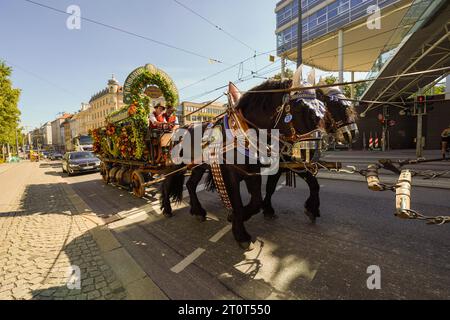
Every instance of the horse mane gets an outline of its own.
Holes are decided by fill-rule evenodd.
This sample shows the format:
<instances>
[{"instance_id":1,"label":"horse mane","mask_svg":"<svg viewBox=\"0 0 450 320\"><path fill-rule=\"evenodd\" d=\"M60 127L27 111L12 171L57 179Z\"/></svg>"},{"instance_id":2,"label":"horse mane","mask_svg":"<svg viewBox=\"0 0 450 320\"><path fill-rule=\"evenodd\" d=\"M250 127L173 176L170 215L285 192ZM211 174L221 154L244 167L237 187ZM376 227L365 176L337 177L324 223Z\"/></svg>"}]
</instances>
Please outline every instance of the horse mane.
<instances>
[{"instance_id":1,"label":"horse mane","mask_svg":"<svg viewBox=\"0 0 450 320\"><path fill-rule=\"evenodd\" d=\"M281 103L280 96L282 96L286 93L280 92L281 93L267 92L247 92L240 98L236 106L237 110L238 109L244 110L245 106L249 107L253 105L260 105L264 106L269 105L278 105ZM291 87L292 83L291 79L280 80L274 79L269 79L261 84L249 90L250 91L260 91L271 90L286 89ZM267 103L272 99L279 99L271 103Z\"/></svg>"}]
</instances>

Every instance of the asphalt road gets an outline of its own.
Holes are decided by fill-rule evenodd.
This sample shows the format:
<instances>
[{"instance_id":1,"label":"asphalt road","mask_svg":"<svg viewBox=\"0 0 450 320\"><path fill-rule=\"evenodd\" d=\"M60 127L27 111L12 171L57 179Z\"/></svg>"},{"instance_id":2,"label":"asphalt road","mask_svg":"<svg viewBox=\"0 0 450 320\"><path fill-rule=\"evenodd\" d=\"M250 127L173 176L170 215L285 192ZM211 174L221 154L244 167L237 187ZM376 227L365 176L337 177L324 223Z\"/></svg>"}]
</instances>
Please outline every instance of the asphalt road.
<instances>
[{"instance_id":1,"label":"asphalt road","mask_svg":"<svg viewBox=\"0 0 450 320\"><path fill-rule=\"evenodd\" d=\"M226 212L215 193L199 191L199 196L210 218L202 224L189 215L188 198L174 212L175 216L170 219L162 218L155 204L157 193L147 199L137 199L127 192L103 183L96 173L64 178L83 200L100 216L107 218L119 213L128 218L110 224L110 228L121 243L157 285L172 299L359 299L450 299L450 225L430 226L420 221L405 221L393 216L395 198L392 192L371 192L363 183L321 179L321 216L315 225L311 225L302 211L308 193L306 184L298 180L296 189L280 186L280 190L274 195L273 204L279 216L276 221L264 221L262 214L252 218L246 225L249 231L256 239L254 251L244 252L235 243L225 218ZM450 215L450 190L414 188L412 198L412 207L429 215ZM381 289L368 290L367 285L368 267L374 265L380 268ZM55 174L62 174L55 165Z\"/></svg>"}]
</instances>

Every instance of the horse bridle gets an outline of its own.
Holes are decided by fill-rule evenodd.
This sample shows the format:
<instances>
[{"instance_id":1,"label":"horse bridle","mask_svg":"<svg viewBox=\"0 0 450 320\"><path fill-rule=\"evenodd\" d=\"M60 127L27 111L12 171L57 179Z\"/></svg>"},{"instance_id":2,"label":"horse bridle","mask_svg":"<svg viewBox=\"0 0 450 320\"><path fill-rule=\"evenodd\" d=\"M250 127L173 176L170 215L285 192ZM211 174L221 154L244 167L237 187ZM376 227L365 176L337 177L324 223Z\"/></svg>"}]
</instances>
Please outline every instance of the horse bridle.
<instances>
[{"instance_id":1,"label":"horse bridle","mask_svg":"<svg viewBox=\"0 0 450 320\"><path fill-rule=\"evenodd\" d=\"M340 124L339 121L336 127L335 132L338 136L340 134L344 135L346 134L350 136L351 136L353 130L353 132L358 130L357 124L355 122L349 123L344 123ZM336 92L333 94L322 94L325 96L331 101L337 102L341 101L345 101L338 96L343 93L339 92ZM350 108L351 104L347 104L346 108Z\"/></svg>"},{"instance_id":2,"label":"horse bridle","mask_svg":"<svg viewBox=\"0 0 450 320\"><path fill-rule=\"evenodd\" d=\"M284 145L280 152L281 154L285 154L293 158L294 160L304 162L310 162L315 160L324 148L324 142L323 144L324 135L322 129L316 129L301 135L294 126L292 122L293 116L291 113L291 101L303 98L315 99L316 97L300 95L291 96L290 94L285 94L281 105L276 110L274 114L271 118L276 118L273 129L277 128L281 119L284 114L284 122L288 125L291 132L291 136L281 136L280 139ZM310 157L311 151L314 151L314 157Z\"/></svg>"}]
</instances>

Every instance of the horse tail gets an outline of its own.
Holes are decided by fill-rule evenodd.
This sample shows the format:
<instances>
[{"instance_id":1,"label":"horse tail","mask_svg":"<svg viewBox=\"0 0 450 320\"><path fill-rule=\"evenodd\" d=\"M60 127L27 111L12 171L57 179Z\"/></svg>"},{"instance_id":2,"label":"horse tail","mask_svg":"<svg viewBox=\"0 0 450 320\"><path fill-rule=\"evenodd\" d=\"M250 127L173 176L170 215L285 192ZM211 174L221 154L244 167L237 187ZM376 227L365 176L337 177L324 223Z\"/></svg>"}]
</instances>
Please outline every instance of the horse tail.
<instances>
[{"instance_id":1,"label":"horse tail","mask_svg":"<svg viewBox=\"0 0 450 320\"><path fill-rule=\"evenodd\" d=\"M207 176L205 186L205 190L212 192L213 192L217 189L216 188L212 172L212 170L210 169Z\"/></svg>"},{"instance_id":2,"label":"horse tail","mask_svg":"<svg viewBox=\"0 0 450 320\"><path fill-rule=\"evenodd\" d=\"M184 172L180 172L170 177L170 184L168 189L169 191L168 195L170 199L176 203L180 203L182 201L183 197L183 191L184 181L185 179Z\"/></svg>"}]
</instances>

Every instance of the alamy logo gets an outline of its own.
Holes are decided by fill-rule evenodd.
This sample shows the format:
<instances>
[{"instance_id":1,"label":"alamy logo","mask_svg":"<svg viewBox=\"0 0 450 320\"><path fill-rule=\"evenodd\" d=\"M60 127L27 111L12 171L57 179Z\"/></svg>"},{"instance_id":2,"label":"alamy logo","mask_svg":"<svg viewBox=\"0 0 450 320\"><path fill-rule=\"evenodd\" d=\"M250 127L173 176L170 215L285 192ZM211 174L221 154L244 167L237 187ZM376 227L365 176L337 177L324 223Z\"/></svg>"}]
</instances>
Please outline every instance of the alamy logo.
<instances>
[{"instance_id":1,"label":"alamy logo","mask_svg":"<svg viewBox=\"0 0 450 320\"><path fill-rule=\"evenodd\" d=\"M71 5L67 8L66 12L71 15L67 18L66 23L66 25L69 30L80 30L81 28L81 10L79 6L75 5Z\"/></svg>"},{"instance_id":2,"label":"alamy logo","mask_svg":"<svg viewBox=\"0 0 450 320\"><path fill-rule=\"evenodd\" d=\"M81 271L79 267L80 266L73 265L68 267L67 272L67 288L71 290L75 290L73 289L80 290L81 288Z\"/></svg>"},{"instance_id":3,"label":"alamy logo","mask_svg":"<svg viewBox=\"0 0 450 320\"><path fill-rule=\"evenodd\" d=\"M372 5L367 8L367 12L370 16L368 18L366 24L368 29L371 30L377 30L381 29L381 9L376 5Z\"/></svg>"},{"instance_id":4,"label":"alamy logo","mask_svg":"<svg viewBox=\"0 0 450 320\"><path fill-rule=\"evenodd\" d=\"M195 126L192 132L182 128L175 131L172 138L173 141L182 140L171 149L171 158L174 164L178 165L184 163L200 164L205 163L209 164L213 161L219 164L257 164L258 160L263 166L261 169L261 175L272 175L279 171L279 130L273 129L268 134L268 130L262 129L257 130L251 129L247 130L245 134L238 134L229 129L225 129L225 136L222 135L222 131L212 128L207 128L203 134L201 126ZM216 158L211 156L218 153L221 154Z\"/></svg>"},{"instance_id":5,"label":"alamy logo","mask_svg":"<svg viewBox=\"0 0 450 320\"><path fill-rule=\"evenodd\" d=\"M377 289L377 290L381 289L381 270L379 266L375 265L372 265L367 268L367 273L370 274L366 282L368 290L372 290Z\"/></svg>"}]
</instances>

